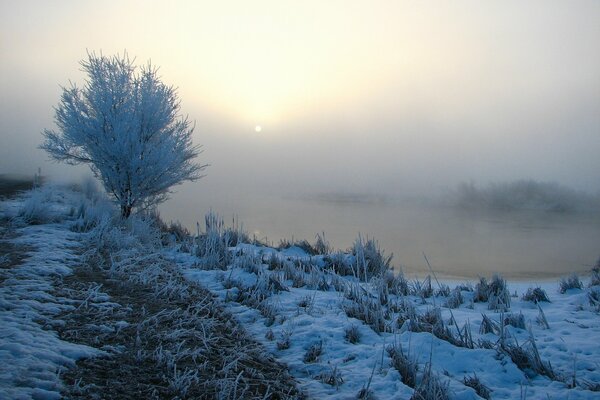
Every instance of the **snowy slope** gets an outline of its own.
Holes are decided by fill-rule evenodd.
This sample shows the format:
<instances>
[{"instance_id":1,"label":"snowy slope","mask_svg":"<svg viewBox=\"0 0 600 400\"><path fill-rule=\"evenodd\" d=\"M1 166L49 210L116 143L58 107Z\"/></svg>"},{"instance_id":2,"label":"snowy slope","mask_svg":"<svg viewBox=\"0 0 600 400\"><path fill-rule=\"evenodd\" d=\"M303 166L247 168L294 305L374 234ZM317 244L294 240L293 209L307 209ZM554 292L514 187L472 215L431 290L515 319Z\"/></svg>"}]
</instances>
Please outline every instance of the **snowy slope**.
<instances>
[{"instance_id":1,"label":"snowy slope","mask_svg":"<svg viewBox=\"0 0 600 400\"><path fill-rule=\"evenodd\" d=\"M360 283L353 277L338 278L324 273L320 278L304 272L304 282L299 283L289 278L293 269L300 274L310 268L318 269L323 263L322 256L312 257L295 249L282 251L260 246L240 245L230 250L238 255L225 270L202 269L197 257L188 254L170 253L185 269L188 279L199 282L208 287L227 303L230 310L278 359L286 363L310 398L354 399L368 385L370 394L379 399L406 399L413 395L414 389L402 382L401 374L393 366L389 351L390 346L401 346L403 351L418 364L417 387L428 364L443 386L447 384L449 399L479 399L474 389L465 385L463 379L476 376L491 392L492 399L567 399L587 399L600 398L599 388L600 378L600 346L596 343L600 336L600 315L590 304L586 289L572 289L563 294L558 293L558 282L548 282L535 286L545 290L552 301L539 303L547 319L549 330L536 322L540 314L537 304L520 298L533 284L517 282L507 284L511 294L511 307L505 312L488 310L489 302L473 302L475 284L462 284L463 304L452 310L444 306L448 296L398 296L391 294L381 309L385 328L379 333L359 319L349 317L347 311L352 292L364 290L364 295L378 302L378 290L375 283ZM398 310L407 303L412 305L420 317L439 306L445 327L456 337L467 328L472 336L472 348L460 347L427 332L418 332L407 322L401 323L403 312ZM507 353L498 350L498 344L503 339L507 349L523 349L530 352L532 343L538 348L542 366L549 366L554 375L550 378L525 367L520 369ZM519 328L510 325L504 326L504 336L500 332L479 334L484 314L499 326L510 314L518 320L521 312L525 325ZM360 335L359 343L353 344L346 339L346 330L355 325ZM282 291L263 289L269 286L271 276L284 287ZM247 297L259 291L264 301L248 301ZM317 281L321 278L328 283L329 288L319 288ZM309 357L311 346L319 354L315 361ZM420 286L413 282L407 282L412 287ZM575 388L570 388L575 378Z\"/></svg>"},{"instance_id":2,"label":"snowy slope","mask_svg":"<svg viewBox=\"0 0 600 400\"><path fill-rule=\"evenodd\" d=\"M99 350L84 346L61 341L51 328L62 322L53 317L74 308L67 299L55 297L52 293L55 279L70 273L78 259L77 254L80 247L76 234L70 231L64 219L71 205L63 204L66 199L54 198L52 205L47 204L43 210L45 216L57 223L29 225L21 218L25 211L31 211L26 202L31 202L31 192L28 197L0 203L0 217L6 222L0 232L1 242L10 242L26 251L26 259L20 264L14 265L8 261L13 254L7 254L0 270L2 282L0 289L0 399L59 399L61 387L60 373L64 368L74 366L77 359L101 354ZM57 196L48 191L41 196Z\"/></svg>"}]
</instances>

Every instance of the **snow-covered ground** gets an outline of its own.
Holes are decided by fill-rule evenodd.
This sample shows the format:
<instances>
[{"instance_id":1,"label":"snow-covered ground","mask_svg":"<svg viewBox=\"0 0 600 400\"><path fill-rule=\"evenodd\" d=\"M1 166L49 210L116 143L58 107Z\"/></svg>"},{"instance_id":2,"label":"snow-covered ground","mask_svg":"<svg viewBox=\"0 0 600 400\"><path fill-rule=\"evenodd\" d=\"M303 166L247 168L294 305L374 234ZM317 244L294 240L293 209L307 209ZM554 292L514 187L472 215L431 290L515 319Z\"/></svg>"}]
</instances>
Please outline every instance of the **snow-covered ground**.
<instances>
[{"instance_id":1,"label":"snow-covered ground","mask_svg":"<svg viewBox=\"0 0 600 400\"><path fill-rule=\"evenodd\" d=\"M600 399L600 302L600 287L588 285L600 276L582 277L582 287L559 292L559 282L505 282L501 279L466 282L406 279L402 274L376 273L387 260L366 241L358 240L351 252L333 253L322 243L315 247L329 254L311 255L297 245L280 249L242 242L243 233L226 228L212 215L206 232L197 237L174 239L159 252L177 265L190 283L198 283L213 292L247 331L280 361L286 364L308 398L446 399L476 399L480 396L496 399ZM0 319L0 398L60 398L62 369L74 367L78 358L100 355L100 350L60 340L53 328L62 322L54 317L75 307L68 299L52 296L55 280L70 273L78 265L82 234L71 229L77 222L71 216L80 205L67 191L47 190L0 202L0 216L6 222L0 232L2 242L26 253L26 259L16 262L15 254L1 254ZM522 298L529 288L539 288L538 295L546 293L550 301L533 302Z\"/></svg>"},{"instance_id":2,"label":"snow-covered ground","mask_svg":"<svg viewBox=\"0 0 600 400\"><path fill-rule=\"evenodd\" d=\"M588 388L600 383L600 348L597 343L600 333L600 316L591 308L586 290L572 289L563 294L558 293L558 283L544 283L536 286L546 291L552 302L539 302L550 328L542 327L537 321L540 311L536 304L520 299L531 285L521 282L507 284L512 294L510 309L505 313L490 311L487 303L472 303L473 291L462 289L464 303L452 310L443 306L447 299L443 296L423 298L415 295L403 296L390 295L384 310L406 301L422 314L441 306L441 314L444 321L455 320L448 328L453 333L468 327L473 337L474 348L458 347L427 332L412 332L407 323L401 325L394 323L400 313L393 313L385 319L390 331L377 333L362 321L348 316L343 305L351 301L342 292L306 287L293 287L293 281L282 278L282 273L269 271L266 265L250 266L231 265L227 270L201 270L195 267L195 257L177 253L173 257L186 267L186 276L205 285L227 302L234 315L280 360L287 363L293 375L297 377L311 398L327 397L345 399L355 396L367 386L378 399L409 398L414 390L403 384L399 372L392 367L388 346L401 346L406 354L413 357L423 372L429 362L442 381L449 384L450 398L463 399L477 398L475 391L464 385L463 378L476 376L489 388L493 399L536 398L575 399L598 398L600 394L580 387L569 388L574 379ZM523 315L526 330L506 325L505 341L515 344L529 344L532 336L542 361L549 363L557 376L552 379L529 370L522 371L511 360L510 356L494 349L481 348L477 342L484 339L495 345L500 339L500 332L479 334L483 313L498 324L508 313ZM237 287L254 288L268 281L269 274L278 274L285 291L271 294L266 301L274 310L275 318L266 318L255 308L233 301L237 296ZM292 254L254 246L242 246L236 249L263 258L265 254L291 263L302 258L308 265L310 258L307 254L297 256L298 249ZM354 344L347 341L345 331L355 325L360 335L360 341ZM314 362L306 362L305 357L313 345L322 346L321 353ZM323 383L322 375L329 376L334 370L339 376L339 386ZM348 286L360 286L377 298L376 291L368 284L360 284L355 281ZM289 339L289 349L279 344Z\"/></svg>"},{"instance_id":3,"label":"snow-covered ground","mask_svg":"<svg viewBox=\"0 0 600 400\"><path fill-rule=\"evenodd\" d=\"M0 246L12 245L9 253L5 254L0 265L1 282L0 291L0 399L60 399L62 386L60 376L62 370L75 366L76 359L102 354L97 349L60 340L52 328L63 322L54 317L61 313L75 308L67 299L58 298L51 294L56 279L70 273L77 263L80 244L77 239L77 234L69 230L69 225L64 222L51 222L62 219L72 205L58 192L49 190L30 194L20 199L0 202L0 217L8 222L0 229ZM43 215L48 223L28 224L24 211L32 211L32 203L42 208L35 210L36 215ZM16 249L21 249L25 258L22 263L14 263Z\"/></svg>"},{"instance_id":4,"label":"snow-covered ground","mask_svg":"<svg viewBox=\"0 0 600 400\"><path fill-rule=\"evenodd\" d=\"M408 295L391 294L392 281L385 285L387 293L381 294L381 281L365 283L353 278L321 273L326 262L323 256L311 256L298 247L281 250L255 245L242 244L230 249L236 256L225 270L202 269L196 256L179 252L170 253L182 266L188 279L201 283L219 295L233 313L255 337L281 361L285 362L311 398L354 398L365 388L377 399L403 399L412 397L415 389L403 383L401 375L393 366L390 349L401 347L404 354L418 366L415 386L424 385L422 374L425 370L438 377L442 386L447 385L450 399L478 399L475 389L465 385L465 380L476 377L488 388L493 399L583 399L600 398L600 347L597 342L600 337L600 315L588 296L592 288L571 289L559 294L559 282L507 282L510 306L490 311L490 301L476 301L477 282L439 282L440 286L458 287L462 300L454 309L446 307L450 296L443 293L434 296L427 293L428 282L402 281L408 285ZM365 304L384 327L373 329L363 320L351 317L353 309L358 313ZM521 299L529 288L539 288L546 293L550 301L537 303ZM440 310L442 323L413 327L407 317L423 321ZM360 337L357 343L349 342L347 331L355 327ZM491 321L492 332L484 333L481 328L484 315ZM439 291L438 283L432 278L431 288L434 294ZM349 264L357 262L349 253L344 257ZM432 335L430 329L439 330L440 334ZM522 362L520 369L513 359ZM380 296L388 297L380 303Z\"/></svg>"}]
</instances>

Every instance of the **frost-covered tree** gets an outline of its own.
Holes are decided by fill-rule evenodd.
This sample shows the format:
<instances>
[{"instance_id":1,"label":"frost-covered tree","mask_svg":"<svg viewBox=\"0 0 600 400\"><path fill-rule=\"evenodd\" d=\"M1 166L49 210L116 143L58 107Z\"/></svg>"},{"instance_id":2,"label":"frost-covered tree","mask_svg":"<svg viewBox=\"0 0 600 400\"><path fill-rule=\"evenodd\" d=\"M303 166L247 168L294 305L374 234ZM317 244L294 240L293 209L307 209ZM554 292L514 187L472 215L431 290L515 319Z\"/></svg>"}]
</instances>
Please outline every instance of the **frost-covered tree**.
<instances>
[{"instance_id":1,"label":"frost-covered tree","mask_svg":"<svg viewBox=\"0 0 600 400\"><path fill-rule=\"evenodd\" d=\"M95 175L103 184L107 192L113 195L121 210L122 217L128 218L133 209L155 205L167 199L170 187L188 180L195 180L201 177L201 171L207 166L194 163L194 159L199 153L199 147L192 144L193 127L187 118L180 115L180 103L175 89L161 82L157 69L150 64L137 68L127 55L108 57L89 53L87 60L81 61L82 69L88 76L82 89L73 84L64 88L59 104L55 109L55 120L59 131L46 130L42 133L46 139L40 147L48 152L52 159L70 164L88 164Z\"/></svg>"}]
</instances>

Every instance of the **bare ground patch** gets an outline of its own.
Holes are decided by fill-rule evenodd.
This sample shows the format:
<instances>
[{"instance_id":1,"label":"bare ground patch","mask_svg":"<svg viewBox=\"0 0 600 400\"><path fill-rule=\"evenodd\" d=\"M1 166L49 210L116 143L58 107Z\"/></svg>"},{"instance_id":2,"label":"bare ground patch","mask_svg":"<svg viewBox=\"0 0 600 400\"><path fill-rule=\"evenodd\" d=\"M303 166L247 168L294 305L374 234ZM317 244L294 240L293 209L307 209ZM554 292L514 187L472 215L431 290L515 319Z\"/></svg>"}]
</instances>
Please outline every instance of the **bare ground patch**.
<instances>
[{"instance_id":1,"label":"bare ground patch","mask_svg":"<svg viewBox=\"0 0 600 400\"><path fill-rule=\"evenodd\" d=\"M57 317L66 323L57 329L63 340L85 344L108 351L109 356L79 360L77 367L64 372L61 376L69 388L64 394L66 398L81 399L197 398L202 399L225 398L258 398L281 399L302 397L284 365L277 362L257 343L251 339L229 314L225 312L208 291L197 285L186 283L189 288L184 299L174 299L169 296L158 296L155 287L117 278L98 266L82 266L72 275L65 278L59 290L61 296L76 299L78 304L76 310Z\"/></svg>"}]
</instances>

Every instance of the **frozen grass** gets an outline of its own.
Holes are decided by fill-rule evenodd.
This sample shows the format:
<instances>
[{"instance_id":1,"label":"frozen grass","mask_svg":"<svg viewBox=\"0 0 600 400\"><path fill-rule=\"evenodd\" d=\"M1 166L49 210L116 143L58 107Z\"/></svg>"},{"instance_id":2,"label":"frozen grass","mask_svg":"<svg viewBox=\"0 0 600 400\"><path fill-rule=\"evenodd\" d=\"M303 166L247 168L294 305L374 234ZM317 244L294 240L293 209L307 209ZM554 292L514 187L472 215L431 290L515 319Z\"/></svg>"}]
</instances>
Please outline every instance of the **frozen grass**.
<instances>
[{"instance_id":1,"label":"frozen grass","mask_svg":"<svg viewBox=\"0 0 600 400\"><path fill-rule=\"evenodd\" d=\"M358 326L353 324L345 328L344 335L345 338L349 343L356 344L360 342L360 331L358 327Z\"/></svg>"},{"instance_id":2,"label":"frozen grass","mask_svg":"<svg viewBox=\"0 0 600 400\"><path fill-rule=\"evenodd\" d=\"M594 265L590 272L590 286L600 286L600 258L599 258Z\"/></svg>"},{"instance_id":3,"label":"frozen grass","mask_svg":"<svg viewBox=\"0 0 600 400\"><path fill-rule=\"evenodd\" d=\"M450 400L449 382L442 380L438 374L434 373L430 363L426 368L417 387L416 387L411 400Z\"/></svg>"},{"instance_id":4,"label":"frozen grass","mask_svg":"<svg viewBox=\"0 0 600 400\"><path fill-rule=\"evenodd\" d=\"M162 257L161 234L156 227L156 220L148 216L134 216L124 223L110 215L96 219L97 201L61 192L50 192L42 197L39 209L49 210L50 219L25 219L25 213L17 211L19 224L36 223L22 228L36 248L43 244L40 254L26 264L27 276L14 263L3 274L8 280L1 288L3 305L15 304L3 319L0 347L4 359L10 359L3 351L18 346L17 335L8 331L13 329L34 334L36 344L27 342L22 344L35 352L33 357L24 357L25 352L16 353L22 364L11 362L9 367L21 382L1 380L0 397L13 398L141 398L266 398L297 398L301 395L284 367L272 359L215 301L211 293L184 279L176 265ZM10 322L11 313L33 301L36 312L22 310L36 321ZM74 359L98 354L106 356L80 360L75 369ZM40 290L31 284L38 279ZM13 273L21 274L17 279L10 277ZM61 366L60 378L55 371ZM45 226L50 221L61 223ZM10 377L2 370L3 379ZM47 331L36 327L41 323Z\"/></svg>"},{"instance_id":5,"label":"frozen grass","mask_svg":"<svg viewBox=\"0 0 600 400\"><path fill-rule=\"evenodd\" d=\"M19 211L18 216L24 220L26 224L35 225L49 223L57 220L61 217L53 212L53 207L49 200L53 193L53 188L44 186L44 187L35 189L25 194L26 198Z\"/></svg>"},{"instance_id":6,"label":"frozen grass","mask_svg":"<svg viewBox=\"0 0 600 400\"><path fill-rule=\"evenodd\" d=\"M569 290L574 289L581 289L583 288L583 284L580 280L577 274L571 274L570 276L562 278L559 283L559 290L561 294L563 294Z\"/></svg>"},{"instance_id":7,"label":"frozen grass","mask_svg":"<svg viewBox=\"0 0 600 400\"><path fill-rule=\"evenodd\" d=\"M463 304L464 300L462 294L461 288L457 287L450 291L450 293L447 298L445 305L448 308L454 309L458 308Z\"/></svg>"},{"instance_id":8,"label":"frozen grass","mask_svg":"<svg viewBox=\"0 0 600 400\"><path fill-rule=\"evenodd\" d=\"M600 313L600 289L596 288L593 288L589 290L588 294L588 298L590 305L595 312Z\"/></svg>"},{"instance_id":9,"label":"frozen grass","mask_svg":"<svg viewBox=\"0 0 600 400\"><path fill-rule=\"evenodd\" d=\"M522 297L523 301L528 301L536 303L541 302L550 302L549 298L545 290L539 287L533 288L529 287L527 291Z\"/></svg>"},{"instance_id":10,"label":"frozen grass","mask_svg":"<svg viewBox=\"0 0 600 400\"><path fill-rule=\"evenodd\" d=\"M323 351L323 343L324 342L320 341L317 343L315 343L310 346L306 352L303 359L304 363L312 363L317 362Z\"/></svg>"},{"instance_id":11,"label":"frozen grass","mask_svg":"<svg viewBox=\"0 0 600 400\"><path fill-rule=\"evenodd\" d=\"M463 378L463 382L465 385L474 389L478 396L486 400L491 400L491 391L479 378L475 373L473 376L466 376Z\"/></svg>"},{"instance_id":12,"label":"frozen grass","mask_svg":"<svg viewBox=\"0 0 600 400\"><path fill-rule=\"evenodd\" d=\"M501 311L506 311L510 309L511 296L505 280L498 275L494 275L491 281L489 283L486 278L481 278L475 288L475 293L473 299L476 302L488 302L488 310Z\"/></svg>"},{"instance_id":13,"label":"frozen grass","mask_svg":"<svg viewBox=\"0 0 600 400\"><path fill-rule=\"evenodd\" d=\"M392 367L396 369L400 375L401 381L406 385L412 388L416 388L417 378L417 374L419 370L417 362L415 358L411 357L409 353L405 354L401 345L387 347L388 354L391 360L390 362Z\"/></svg>"},{"instance_id":14,"label":"frozen grass","mask_svg":"<svg viewBox=\"0 0 600 400\"><path fill-rule=\"evenodd\" d=\"M393 255L386 256L379 246L378 242L371 238L364 239L360 234L352 247L352 254L355 260L353 266L354 276L363 281L366 282L375 277L379 277L386 273L390 268L391 260Z\"/></svg>"},{"instance_id":15,"label":"frozen grass","mask_svg":"<svg viewBox=\"0 0 600 400\"><path fill-rule=\"evenodd\" d=\"M62 379L69 384L68 398L113 397L132 398L134 392L146 397L195 398L276 398L295 398L301 395L284 367L272 358L284 363L310 398L394 398L471 399L477 396L504 399L518 398L525 387L529 398L593 399L600 375L597 365L597 347L589 338L600 333L597 286L555 294L554 303L546 303L540 294L557 288L544 284L528 291L525 285L512 286L522 297L511 296L506 281L500 277L454 286L447 282L433 284L432 278L407 280L403 273L396 274L375 241L358 238L350 252L332 252L323 238L310 247L326 249L329 254L310 254L317 252L300 246L278 249L251 243L239 228L229 228L213 213L205 221L205 231L190 237L185 230L163 224L156 215L136 216L124 225L96 210L101 206L93 194L77 200L54 194L48 198L52 214L59 203L70 220L63 228L95 250L84 253L88 264L63 282L61 297L70 299L71 312L61 314L60 323L50 320L47 328L60 332L63 340L75 341L104 350L109 356L79 361L78 367L62 372ZM15 261L6 253L0 253L3 267ZM225 303L226 311L215 303L214 294ZM22 202L12 208L17 215Z\"/></svg>"}]
</instances>

